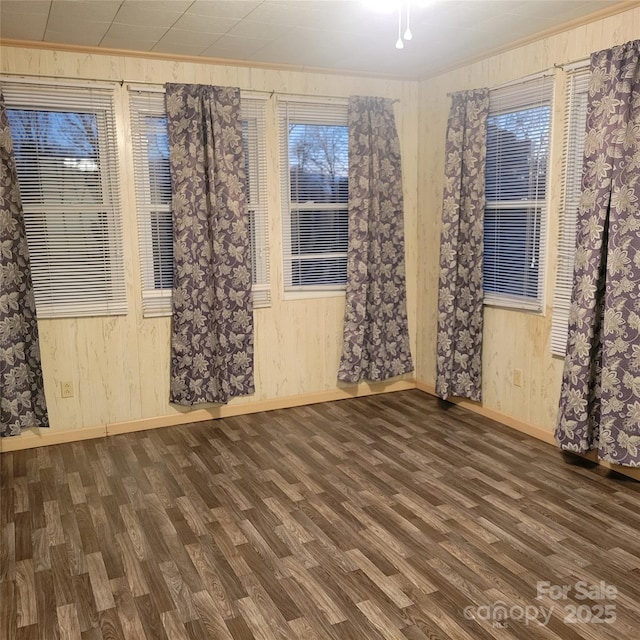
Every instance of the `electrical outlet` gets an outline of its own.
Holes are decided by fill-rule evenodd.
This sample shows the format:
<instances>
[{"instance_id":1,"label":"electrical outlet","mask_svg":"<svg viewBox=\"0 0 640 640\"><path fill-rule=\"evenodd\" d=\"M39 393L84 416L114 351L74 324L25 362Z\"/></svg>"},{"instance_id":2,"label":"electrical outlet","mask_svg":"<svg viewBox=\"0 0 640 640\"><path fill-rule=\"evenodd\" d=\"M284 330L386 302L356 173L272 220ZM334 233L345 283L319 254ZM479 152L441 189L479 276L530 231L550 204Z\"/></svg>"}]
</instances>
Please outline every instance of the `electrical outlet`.
<instances>
[{"instance_id":1,"label":"electrical outlet","mask_svg":"<svg viewBox=\"0 0 640 640\"><path fill-rule=\"evenodd\" d=\"M64 381L60 383L61 385L61 398L69 398L74 396L73 382L72 381Z\"/></svg>"},{"instance_id":2,"label":"electrical outlet","mask_svg":"<svg viewBox=\"0 0 640 640\"><path fill-rule=\"evenodd\" d=\"M513 382L514 386L521 387L523 386L523 371L520 369L514 369L513 374Z\"/></svg>"}]
</instances>

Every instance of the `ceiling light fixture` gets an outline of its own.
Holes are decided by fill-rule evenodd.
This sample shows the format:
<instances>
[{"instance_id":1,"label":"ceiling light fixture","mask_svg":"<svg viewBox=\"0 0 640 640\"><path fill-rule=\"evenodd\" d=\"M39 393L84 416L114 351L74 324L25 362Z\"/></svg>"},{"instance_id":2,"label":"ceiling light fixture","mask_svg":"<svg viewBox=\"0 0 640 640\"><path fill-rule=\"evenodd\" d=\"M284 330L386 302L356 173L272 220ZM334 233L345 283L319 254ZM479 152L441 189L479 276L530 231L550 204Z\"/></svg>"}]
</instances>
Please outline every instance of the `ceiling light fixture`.
<instances>
[{"instance_id":1,"label":"ceiling light fixture","mask_svg":"<svg viewBox=\"0 0 640 640\"><path fill-rule=\"evenodd\" d=\"M396 49L404 49L404 44L402 36L402 6L398 6L398 38L395 45Z\"/></svg>"},{"instance_id":2,"label":"ceiling light fixture","mask_svg":"<svg viewBox=\"0 0 640 640\"><path fill-rule=\"evenodd\" d=\"M407 1L406 14L406 29L403 38L406 42L412 40L412 33L410 27L410 8L411 4L410 1Z\"/></svg>"},{"instance_id":3,"label":"ceiling light fixture","mask_svg":"<svg viewBox=\"0 0 640 640\"><path fill-rule=\"evenodd\" d=\"M413 36L410 27L410 8L411 2L408 0L405 2L401 2L398 6L398 38L395 45L396 49L404 49L404 41L411 41ZM402 30L402 17L403 9L406 5L406 28L403 35Z\"/></svg>"},{"instance_id":4,"label":"ceiling light fixture","mask_svg":"<svg viewBox=\"0 0 640 640\"><path fill-rule=\"evenodd\" d=\"M362 0L362 3L368 8L378 13L390 14L397 11L398 17L398 36L395 45L396 49L403 49L406 42L410 41L414 38L410 27L411 13L411 7L412 1L419 6L425 6L432 3L434 0ZM403 24L403 12L406 17L406 24L404 32L402 28Z\"/></svg>"}]
</instances>

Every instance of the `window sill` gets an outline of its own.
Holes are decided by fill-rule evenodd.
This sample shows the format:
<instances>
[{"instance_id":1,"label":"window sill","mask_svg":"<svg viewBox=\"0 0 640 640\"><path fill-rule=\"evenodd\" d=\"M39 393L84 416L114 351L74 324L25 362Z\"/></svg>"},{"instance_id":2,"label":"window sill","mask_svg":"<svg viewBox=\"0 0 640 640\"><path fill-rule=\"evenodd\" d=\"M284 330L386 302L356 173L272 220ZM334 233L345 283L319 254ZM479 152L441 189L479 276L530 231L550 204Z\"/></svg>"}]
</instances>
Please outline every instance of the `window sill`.
<instances>
[{"instance_id":1,"label":"window sill","mask_svg":"<svg viewBox=\"0 0 640 640\"><path fill-rule=\"evenodd\" d=\"M535 315L544 316L543 309L536 305L523 302L501 302L490 300L483 300L483 306L486 307L508 311L519 312Z\"/></svg>"},{"instance_id":2,"label":"window sill","mask_svg":"<svg viewBox=\"0 0 640 640\"><path fill-rule=\"evenodd\" d=\"M333 298L344 298L345 294L345 288L338 290L334 289L330 290L317 290L285 291L283 295L283 301L290 301L310 299Z\"/></svg>"}]
</instances>

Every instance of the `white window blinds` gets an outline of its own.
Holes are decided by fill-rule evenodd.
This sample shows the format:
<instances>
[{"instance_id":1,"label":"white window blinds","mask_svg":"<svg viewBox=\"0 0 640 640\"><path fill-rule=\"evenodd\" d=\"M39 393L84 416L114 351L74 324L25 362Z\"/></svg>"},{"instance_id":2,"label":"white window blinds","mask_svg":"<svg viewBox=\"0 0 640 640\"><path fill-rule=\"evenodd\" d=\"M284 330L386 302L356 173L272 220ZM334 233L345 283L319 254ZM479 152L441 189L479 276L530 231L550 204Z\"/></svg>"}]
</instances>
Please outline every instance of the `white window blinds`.
<instances>
[{"instance_id":1,"label":"white window blinds","mask_svg":"<svg viewBox=\"0 0 640 640\"><path fill-rule=\"evenodd\" d=\"M558 262L553 303L551 342L552 353L561 356L565 355L572 288L576 232L577 213L581 192L583 158L586 129L586 118L588 90L590 76L588 62L567 72L567 86L565 106L563 161L563 194L559 221Z\"/></svg>"},{"instance_id":2,"label":"white window blinds","mask_svg":"<svg viewBox=\"0 0 640 640\"><path fill-rule=\"evenodd\" d=\"M130 86L129 90L135 179L138 215L139 246L141 267L143 313L145 317L169 315L171 311L171 292L173 277L173 254L170 165L164 90ZM266 99L262 97L247 97L243 95L241 101L243 135L252 260L253 307L265 307L270 305L266 169L265 124L265 111Z\"/></svg>"},{"instance_id":3,"label":"white window blinds","mask_svg":"<svg viewBox=\"0 0 640 640\"><path fill-rule=\"evenodd\" d=\"M113 108L114 92L112 87L67 85L51 83L2 80L2 87L7 108L23 205L37 311L39 318L72 317L124 314L127 310L123 253L122 219L117 158L117 140Z\"/></svg>"},{"instance_id":4,"label":"white window blinds","mask_svg":"<svg viewBox=\"0 0 640 640\"><path fill-rule=\"evenodd\" d=\"M546 192L549 149L552 90L552 76L537 78L491 91L487 126L486 191L483 276L484 280L485 304L538 311L542 309L544 288L544 249L546 238Z\"/></svg>"},{"instance_id":5,"label":"white window blinds","mask_svg":"<svg viewBox=\"0 0 640 640\"><path fill-rule=\"evenodd\" d=\"M281 182L283 217L283 254L285 291L327 291L344 290L346 281L348 226L348 137L346 101L324 100L282 99L279 105L281 157Z\"/></svg>"},{"instance_id":6,"label":"white window blinds","mask_svg":"<svg viewBox=\"0 0 640 640\"><path fill-rule=\"evenodd\" d=\"M143 316L150 317L171 313L171 290L173 275L172 222L171 205L171 184L169 162L169 151L164 91L130 90L130 110L137 206L138 234L141 269Z\"/></svg>"},{"instance_id":7,"label":"white window blinds","mask_svg":"<svg viewBox=\"0 0 640 640\"><path fill-rule=\"evenodd\" d=\"M269 307L271 302L270 283L270 258L268 238L267 177L267 166L265 120L266 101L264 97L256 98L242 95L241 102L246 178L246 189L251 232L253 299L253 307Z\"/></svg>"}]
</instances>

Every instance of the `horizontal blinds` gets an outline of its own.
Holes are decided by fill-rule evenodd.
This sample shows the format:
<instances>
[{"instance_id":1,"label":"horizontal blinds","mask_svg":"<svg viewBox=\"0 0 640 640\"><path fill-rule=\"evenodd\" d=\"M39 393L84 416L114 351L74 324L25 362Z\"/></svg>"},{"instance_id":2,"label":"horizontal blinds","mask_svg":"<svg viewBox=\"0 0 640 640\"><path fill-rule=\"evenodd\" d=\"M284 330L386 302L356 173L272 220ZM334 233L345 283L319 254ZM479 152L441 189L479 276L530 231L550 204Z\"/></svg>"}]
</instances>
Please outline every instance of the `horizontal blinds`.
<instances>
[{"instance_id":1,"label":"horizontal blinds","mask_svg":"<svg viewBox=\"0 0 640 640\"><path fill-rule=\"evenodd\" d=\"M543 304L544 266L544 252L547 214L546 199L547 172L549 153L552 77L540 77L491 91L489 114L487 123L486 192L483 275L485 295L485 303L521 309L540 310Z\"/></svg>"},{"instance_id":2,"label":"horizontal blinds","mask_svg":"<svg viewBox=\"0 0 640 640\"><path fill-rule=\"evenodd\" d=\"M165 105L165 95L163 91L129 90L131 125L138 221L138 234L141 269L143 315L147 318L171 313L171 291L173 276L173 254L170 169L169 164L169 151Z\"/></svg>"},{"instance_id":3,"label":"horizontal blinds","mask_svg":"<svg viewBox=\"0 0 640 640\"><path fill-rule=\"evenodd\" d=\"M139 89L131 86L129 92L136 191L138 215L139 247L141 266L143 313L145 317L162 316L171 314L171 290L173 278L173 249L169 152L164 91ZM251 232L253 307L267 307L271 303L268 237L266 168L265 117L266 98L241 98L248 208Z\"/></svg>"},{"instance_id":4,"label":"horizontal blinds","mask_svg":"<svg viewBox=\"0 0 640 640\"><path fill-rule=\"evenodd\" d=\"M567 74L567 87L564 116L563 156L564 160L562 186L563 192L560 214L558 248L558 263L553 304L551 342L552 353L561 356L565 355L572 290L576 232L577 213L581 193L582 171L585 139L588 90L590 75L588 61L580 67L575 68Z\"/></svg>"},{"instance_id":5,"label":"horizontal blinds","mask_svg":"<svg viewBox=\"0 0 640 640\"><path fill-rule=\"evenodd\" d=\"M316 99L316 101L290 99L279 102L282 206L283 210L283 255L285 291L340 290L345 288L348 232L348 148L347 103L342 101Z\"/></svg>"},{"instance_id":6,"label":"horizontal blinds","mask_svg":"<svg viewBox=\"0 0 640 640\"><path fill-rule=\"evenodd\" d=\"M24 212L37 312L40 318L72 317L125 314L127 310L123 252L122 218L117 158L117 138L114 117L113 88L4 81L2 87L8 112Z\"/></svg>"},{"instance_id":7,"label":"horizontal blinds","mask_svg":"<svg viewBox=\"0 0 640 640\"><path fill-rule=\"evenodd\" d=\"M251 230L253 308L271 306L269 240L268 235L267 180L266 127L265 116L266 98L249 97L242 96L241 103L246 174L246 190Z\"/></svg>"}]
</instances>

